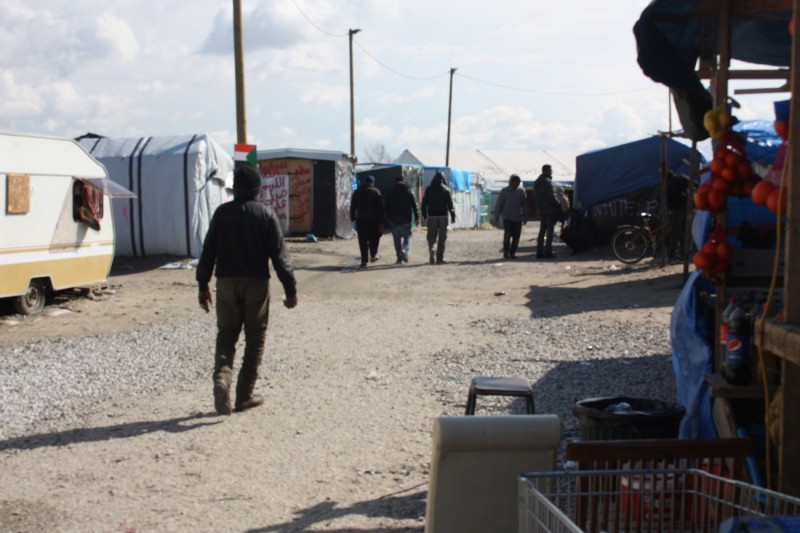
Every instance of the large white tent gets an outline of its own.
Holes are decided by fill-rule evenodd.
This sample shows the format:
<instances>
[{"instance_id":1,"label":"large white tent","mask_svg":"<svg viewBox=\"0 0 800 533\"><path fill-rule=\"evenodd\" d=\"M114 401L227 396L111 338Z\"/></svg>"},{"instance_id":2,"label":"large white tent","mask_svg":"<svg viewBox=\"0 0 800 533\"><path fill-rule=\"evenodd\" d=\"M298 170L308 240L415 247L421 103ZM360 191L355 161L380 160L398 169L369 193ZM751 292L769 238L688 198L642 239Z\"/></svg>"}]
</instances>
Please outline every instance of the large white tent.
<instances>
[{"instance_id":1,"label":"large white tent","mask_svg":"<svg viewBox=\"0 0 800 533\"><path fill-rule=\"evenodd\" d=\"M539 177L543 164L550 164L553 169L553 180L565 184L571 184L575 178L575 162L577 153L558 152L542 150L518 151L472 149L468 150L451 150L449 157L449 166L469 170L478 175L485 183L485 187L490 190L497 190L506 185L511 174L517 174L525 181L532 181ZM441 150L411 148L406 150L398 157L396 162L406 164L420 164L426 166L445 166L445 153Z\"/></svg>"},{"instance_id":2,"label":"large white tent","mask_svg":"<svg viewBox=\"0 0 800 533\"><path fill-rule=\"evenodd\" d=\"M211 217L218 206L229 199L234 164L231 156L210 136L203 134L163 137L111 138L88 134L78 139L82 146L106 167L110 179L135 193L137 198L126 201L115 202L113 206L117 254L126 256L171 255L199 257Z\"/></svg>"}]
</instances>

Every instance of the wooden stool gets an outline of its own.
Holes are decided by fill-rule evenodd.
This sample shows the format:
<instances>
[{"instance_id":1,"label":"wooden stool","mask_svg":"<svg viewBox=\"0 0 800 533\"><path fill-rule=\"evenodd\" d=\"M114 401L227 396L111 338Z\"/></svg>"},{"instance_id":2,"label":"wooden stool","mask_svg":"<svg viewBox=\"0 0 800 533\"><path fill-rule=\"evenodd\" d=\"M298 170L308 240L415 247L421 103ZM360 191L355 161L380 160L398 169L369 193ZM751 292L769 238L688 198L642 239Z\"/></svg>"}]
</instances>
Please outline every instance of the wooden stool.
<instances>
[{"instance_id":1,"label":"wooden stool","mask_svg":"<svg viewBox=\"0 0 800 533\"><path fill-rule=\"evenodd\" d=\"M524 379L515 377L475 377L471 381L465 415L474 415L475 411L477 396L481 395L490 396L505 396L526 397L527 414L535 414L535 410L532 387L528 381Z\"/></svg>"}]
</instances>

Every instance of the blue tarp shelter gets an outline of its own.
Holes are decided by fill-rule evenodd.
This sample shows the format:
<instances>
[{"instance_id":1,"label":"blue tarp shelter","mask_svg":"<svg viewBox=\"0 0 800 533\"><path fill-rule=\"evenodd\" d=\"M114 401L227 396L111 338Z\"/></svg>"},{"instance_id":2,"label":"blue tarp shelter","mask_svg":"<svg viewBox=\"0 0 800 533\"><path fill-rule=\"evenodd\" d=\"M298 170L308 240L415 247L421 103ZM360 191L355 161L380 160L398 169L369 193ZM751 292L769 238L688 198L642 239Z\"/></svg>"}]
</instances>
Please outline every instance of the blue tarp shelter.
<instances>
[{"instance_id":1,"label":"blue tarp shelter","mask_svg":"<svg viewBox=\"0 0 800 533\"><path fill-rule=\"evenodd\" d=\"M688 175L689 169L685 162L690 158L691 148L673 139L654 137L582 154L576 158L576 175L574 189L574 200L579 209L586 209L601 202L621 197L633 192L659 185L661 181L660 166L663 147L667 168L676 174Z\"/></svg>"}]
</instances>

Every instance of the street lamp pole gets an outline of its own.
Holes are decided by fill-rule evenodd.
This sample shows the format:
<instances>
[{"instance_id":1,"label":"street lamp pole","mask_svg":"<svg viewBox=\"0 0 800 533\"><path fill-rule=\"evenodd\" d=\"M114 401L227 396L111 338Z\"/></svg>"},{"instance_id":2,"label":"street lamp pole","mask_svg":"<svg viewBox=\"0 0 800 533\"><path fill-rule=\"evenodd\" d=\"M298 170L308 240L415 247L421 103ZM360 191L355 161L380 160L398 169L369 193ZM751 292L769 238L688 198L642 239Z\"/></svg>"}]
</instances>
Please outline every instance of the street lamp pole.
<instances>
[{"instance_id":1,"label":"street lamp pole","mask_svg":"<svg viewBox=\"0 0 800 533\"><path fill-rule=\"evenodd\" d=\"M351 155L356 159L355 146L355 128L354 105L354 88L353 65L353 35L361 31L360 29L349 29L348 35L349 37L349 57L350 89L350 130L351 142L350 147Z\"/></svg>"},{"instance_id":2,"label":"street lamp pole","mask_svg":"<svg viewBox=\"0 0 800 533\"><path fill-rule=\"evenodd\" d=\"M453 81L453 76L457 68L450 68L450 80L449 95L448 112L447 135L446 155L445 166L449 166L450 140L451 125L452 105Z\"/></svg>"},{"instance_id":3,"label":"street lamp pole","mask_svg":"<svg viewBox=\"0 0 800 533\"><path fill-rule=\"evenodd\" d=\"M242 23L241 0L233 0L234 43L235 61L235 80L236 102L237 142L241 144L247 144L247 133L245 107L244 57L243 46Z\"/></svg>"}]
</instances>

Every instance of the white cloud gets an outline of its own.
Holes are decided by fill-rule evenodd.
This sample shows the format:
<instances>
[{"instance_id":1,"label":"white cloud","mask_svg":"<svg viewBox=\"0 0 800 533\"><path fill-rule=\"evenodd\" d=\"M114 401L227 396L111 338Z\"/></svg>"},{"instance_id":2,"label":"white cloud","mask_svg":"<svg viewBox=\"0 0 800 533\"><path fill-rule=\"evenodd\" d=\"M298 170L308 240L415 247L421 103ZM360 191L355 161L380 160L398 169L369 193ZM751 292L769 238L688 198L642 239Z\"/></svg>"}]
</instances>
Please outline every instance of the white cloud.
<instances>
[{"instance_id":1,"label":"white cloud","mask_svg":"<svg viewBox=\"0 0 800 533\"><path fill-rule=\"evenodd\" d=\"M0 73L0 116L5 117L6 120L16 121L21 119L36 118L42 111L44 107L44 103L42 98L34 88L29 85L22 84L18 84L12 71L2 70Z\"/></svg>"},{"instance_id":2,"label":"white cloud","mask_svg":"<svg viewBox=\"0 0 800 533\"><path fill-rule=\"evenodd\" d=\"M316 84L304 90L301 94L300 101L304 104L308 104L316 106L326 106L339 107L345 105L349 105L349 90L343 86L333 86L321 84Z\"/></svg>"},{"instance_id":3,"label":"white cloud","mask_svg":"<svg viewBox=\"0 0 800 533\"><path fill-rule=\"evenodd\" d=\"M113 59L128 62L133 61L136 57L139 51L139 44L135 34L128 24L123 20L113 15L105 13L100 15L97 20L97 25L95 35L98 46L105 48L109 57Z\"/></svg>"}]
</instances>

